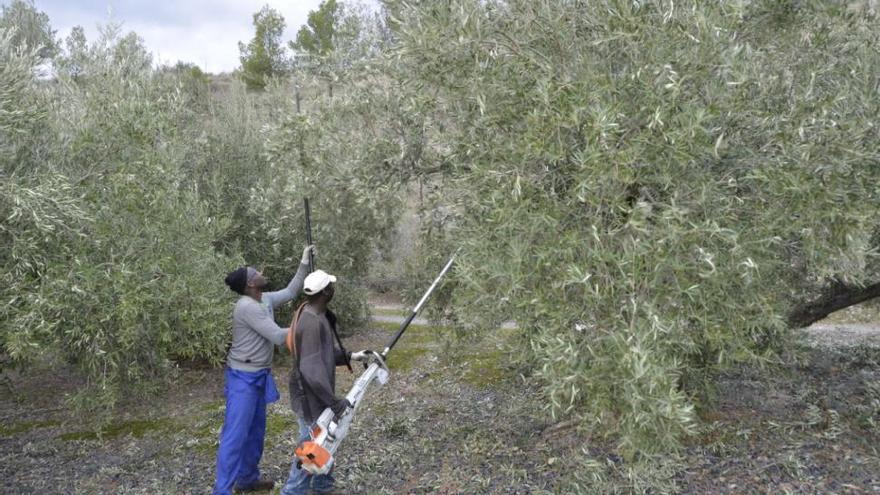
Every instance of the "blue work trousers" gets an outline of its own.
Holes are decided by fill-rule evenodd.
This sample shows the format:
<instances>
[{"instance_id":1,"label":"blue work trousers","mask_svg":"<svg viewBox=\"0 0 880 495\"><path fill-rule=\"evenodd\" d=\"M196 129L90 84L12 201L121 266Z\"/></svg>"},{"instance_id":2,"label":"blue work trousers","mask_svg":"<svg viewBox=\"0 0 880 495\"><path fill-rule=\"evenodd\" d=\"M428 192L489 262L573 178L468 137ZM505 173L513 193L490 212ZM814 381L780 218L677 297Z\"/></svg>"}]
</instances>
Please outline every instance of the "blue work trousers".
<instances>
[{"instance_id":1,"label":"blue work trousers","mask_svg":"<svg viewBox=\"0 0 880 495\"><path fill-rule=\"evenodd\" d=\"M226 367L225 372L225 384L226 406L224 422L220 436L220 442L217 454L216 480L212 495L229 495L234 487L247 487L258 481L260 474L258 466L263 450L266 425L266 405L279 400L279 394L269 368L251 373Z\"/></svg>"}]
</instances>

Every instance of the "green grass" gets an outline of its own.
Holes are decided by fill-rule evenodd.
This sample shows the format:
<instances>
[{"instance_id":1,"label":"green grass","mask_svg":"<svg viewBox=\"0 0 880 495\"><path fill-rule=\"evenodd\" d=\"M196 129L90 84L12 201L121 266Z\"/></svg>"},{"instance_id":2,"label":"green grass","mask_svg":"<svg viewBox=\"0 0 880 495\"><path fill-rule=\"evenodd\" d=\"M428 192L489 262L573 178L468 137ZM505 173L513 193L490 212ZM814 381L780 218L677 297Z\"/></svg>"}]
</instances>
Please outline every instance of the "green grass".
<instances>
[{"instance_id":1,"label":"green grass","mask_svg":"<svg viewBox=\"0 0 880 495\"><path fill-rule=\"evenodd\" d=\"M213 452L216 449L219 436L219 431L223 424L225 412L225 400L220 399L208 402L199 406L200 416L195 419L191 428L193 432L193 436L198 442L195 447L196 451L203 453Z\"/></svg>"},{"instance_id":2,"label":"green grass","mask_svg":"<svg viewBox=\"0 0 880 495\"><path fill-rule=\"evenodd\" d=\"M392 372L397 371L405 371L411 369L418 359L428 352L428 348L404 346L402 347L396 347L389 355L387 361L387 365Z\"/></svg>"},{"instance_id":3,"label":"green grass","mask_svg":"<svg viewBox=\"0 0 880 495\"><path fill-rule=\"evenodd\" d=\"M298 425L295 416L287 414L269 414L267 418L266 433L267 437L285 434L298 429Z\"/></svg>"},{"instance_id":4,"label":"green grass","mask_svg":"<svg viewBox=\"0 0 880 495\"><path fill-rule=\"evenodd\" d=\"M7 437L22 433L28 432L38 428L42 428L58 426L61 423L57 421L27 421L25 422L17 423L6 425L7 424L0 425L0 437Z\"/></svg>"},{"instance_id":5,"label":"green grass","mask_svg":"<svg viewBox=\"0 0 880 495\"><path fill-rule=\"evenodd\" d=\"M421 325L413 323L407 329L389 356L392 356L399 351L397 346L410 345L439 345L444 337L448 329L441 326ZM373 327L379 329L387 331L388 340L396 333L401 324L385 322L373 322Z\"/></svg>"},{"instance_id":6,"label":"green grass","mask_svg":"<svg viewBox=\"0 0 880 495\"><path fill-rule=\"evenodd\" d=\"M390 414L392 409L390 405L386 402L376 401L378 402L373 402L367 403L366 407L369 409L371 414L375 416L381 417Z\"/></svg>"},{"instance_id":7,"label":"green grass","mask_svg":"<svg viewBox=\"0 0 880 495\"><path fill-rule=\"evenodd\" d=\"M217 400L206 402L198 407L199 412L208 413L214 413L223 410L225 405L225 398Z\"/></svg>"},{"instance_id":8,"label":"green grass","mask_svg":"<svg viewBox=\"0 0 880 495\"><path fill-rule=\"evenodd\" d=\"M293 438L298 435L299 429L296 416L289 414L268 414L266 420L266 444L270 446L285 439Z\"/></svg>"},{"instance_id":9,"label":"green grass","mask_svg":"<svg viewBox=\"0 0 880 495\"><path fill-rule=\"evenodd\" d=\"M193 435L197 442L195 446L195 451L202 453L210 453L215 451L219 442L219 431L222 426L223 420L222 418L219 420L211 420L199 424L196 428Z\"/></svg>"},{"instance_id":10,"label":"green grass","mask_svg":"<svg viewBox=\"0 0 880 495\"><path fill-rule=\"evenodd\" d=\"M450 337L448 327L440 326L411 324L388 357L388 364L391 369L405 370L410 369L415 362L432 348L439 348L444 341ZM468 383L476 387L485 388L511 377L511 373L505 366L505 358L506 354L502 347L492 346L488 341L479 345L484 349L474 353L463 353L457 354L456 360L462 363L466 363L463 379ZM400 324L384 322L373 322L374 328L387 330L389 337L399 329ZM505 341L513 335L514 331L498 329L495 337L501 341Z\"/></svg>"},{"instance_id":11,"label":"green grass","mask_svg":"<svg viewBox=\"0 0 880 495\"><path fill-rule=\"evenodd\" d=\"M486 388L508 379L512 376L510 372L504 365L504 361L507 353L500 349L492 349L484 352L462 356L458 358L462 363L466 363L463 377L464 381L478 388Z\"/></svg>"},{"instance_id":12,"label":"green grass","mask_svg":"<svg viewBox=\"0 0 880 495\"><path fill-rule=\"evenodd\" d=\"M377 316L394 316L407 317L409 314L411 312L403 308L398 309L392 308L374 308L369 309L371 314Z\"/></svg>"},{"instance_id":13,"label":"green grass","mask_svg":"<svg viewBox=\"0 0 880 495\"><path fill-rule=\"evenodd\" d=\"M399 418L395 418L384 428L383 437L389 439L402 438L409 434L410 429L405 420Z\"/></svg>"},{"instance_id":14,"label":"green grass","mask_svg":"<svg viewBox=\"0 0 880 495\"><path fill-rule=\"evenodd\" d=\"M113 438L130 435L136 438L140 438L150 432L159 431L179 431L182 427L170 418L165 417L151 420L144 420L140 419L113 423L97 431L76 431L63 434L57 437L64 441L92 440Z\"/></svg>"}]
</instances>

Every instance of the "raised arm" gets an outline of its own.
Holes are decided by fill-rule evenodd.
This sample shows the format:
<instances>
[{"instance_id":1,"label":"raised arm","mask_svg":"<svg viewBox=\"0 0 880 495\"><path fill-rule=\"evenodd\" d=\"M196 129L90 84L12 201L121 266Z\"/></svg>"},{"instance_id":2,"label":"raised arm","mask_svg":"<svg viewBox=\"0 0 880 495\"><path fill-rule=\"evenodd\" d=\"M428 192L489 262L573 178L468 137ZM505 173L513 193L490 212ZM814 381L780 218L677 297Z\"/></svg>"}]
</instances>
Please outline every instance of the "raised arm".
<instances>
[{"instance_id":1,"label":"raised arm","mask_svg":"<svg viewBox=\"0 0 880 495\"><path fill-rule=\"evenodd\" d=\"M272 308L277 308L287 302L296 298L302 290L305 277L308 275L308 254L314 247L310 245L304 248L301 262L296 273L285 288L278 291L263 293L262 297L268 299Z\"/></svg>"}]
</instances>

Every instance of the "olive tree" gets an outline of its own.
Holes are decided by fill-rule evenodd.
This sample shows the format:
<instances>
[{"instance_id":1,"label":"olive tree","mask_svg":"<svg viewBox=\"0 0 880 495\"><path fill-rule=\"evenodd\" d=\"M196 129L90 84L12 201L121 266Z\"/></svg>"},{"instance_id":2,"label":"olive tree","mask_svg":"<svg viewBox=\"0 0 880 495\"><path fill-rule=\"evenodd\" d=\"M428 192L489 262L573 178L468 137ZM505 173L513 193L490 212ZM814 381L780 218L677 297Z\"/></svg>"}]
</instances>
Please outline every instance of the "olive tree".
<instances>
[{"instance_id":1,"label":"olive tree","mask_svg":"<svg viewBox=\"0 0 880 495\"><path fill-rule=\"evenodd\" d=\"M6 31L11 37L11 44L21 49L33 51L35 50L41 62L48 60L56 54L58 49L55 32L51 27L48 15L37 9L32 1L13 0L7 4L0 6L0 28Z\"/></svg>"},{"instance_id":2,"label":"olive tree","mask_svg":"<svg viewBox=\"0 0 880 495\"><path fill-rule=\"evenodd\" d=\"M836 3L771 2L489 1L463 0L454 2L388 2L399 41L396 70L407 91L425 109L425 148L438 151L438 206L451 214L445 223L448 239L464 247L458 263L455 306L476 324L493 325L512 315L519 325L522 358L545 387L549 410L613 436L627 456L646 456L671 450L696 427L695 405L712 371L737 362L778 362L793 325L791 315L825 297L855 292L878 282L878 140L876 84L880 73L877 18Z\"/></svg>"},{"instance_id":3,"label":"olive tree","mask_svg":"<svg viewBox=\"0 0 880 495\"><path fill-rule=\"evenodd\" d=\"M229 222L210 215L195 186L186 180L188 134L182 126L187 122L187 101L181 92L169 92L153 78L148 55L134 34L123 37L112 28L88 49L89 58L83 61L86 77L73 78L63 74L49 85L35 80L31 68L37 58L8 49L7 36L2 38L4 130L14 136L12 152L5 149L0 232L10 249L3 252L2 350L14 364L23 366L42 357L75 364L89 382L77 397L81 403L108 411L131 387L155 382L181 359L219 360L228 338L228 299L219 274L241 262L237 257L218 253L213 246Z\"/></svg>"}]
</instances>

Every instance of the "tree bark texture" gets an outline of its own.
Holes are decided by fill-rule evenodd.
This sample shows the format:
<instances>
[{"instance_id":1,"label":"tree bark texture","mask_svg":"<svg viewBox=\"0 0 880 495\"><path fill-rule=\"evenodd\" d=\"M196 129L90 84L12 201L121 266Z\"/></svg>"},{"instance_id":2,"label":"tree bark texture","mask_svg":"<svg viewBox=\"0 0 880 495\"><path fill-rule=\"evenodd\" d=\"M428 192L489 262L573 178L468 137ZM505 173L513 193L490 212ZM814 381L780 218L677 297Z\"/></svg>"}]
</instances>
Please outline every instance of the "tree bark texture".
<instances>
[{"instance_id":1,"label":"tree bark texture","mask_svg":"<svg viewBox=\"0 0 880 495\"><path fill-rule=\"evenodd\" d=\"M842 285L835 286L825 294L817 299L796 308L789 314L788 319L789 326L793 328L803 328L824 318L836 311L880 296L880 282L863 287L857 287Z\"/></svg>"}]
</instances>

